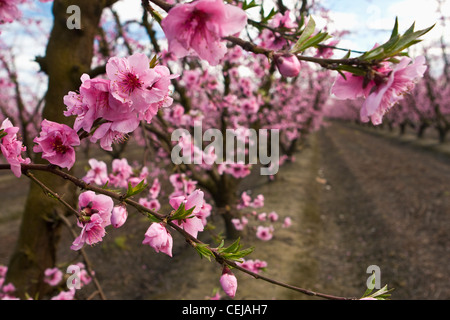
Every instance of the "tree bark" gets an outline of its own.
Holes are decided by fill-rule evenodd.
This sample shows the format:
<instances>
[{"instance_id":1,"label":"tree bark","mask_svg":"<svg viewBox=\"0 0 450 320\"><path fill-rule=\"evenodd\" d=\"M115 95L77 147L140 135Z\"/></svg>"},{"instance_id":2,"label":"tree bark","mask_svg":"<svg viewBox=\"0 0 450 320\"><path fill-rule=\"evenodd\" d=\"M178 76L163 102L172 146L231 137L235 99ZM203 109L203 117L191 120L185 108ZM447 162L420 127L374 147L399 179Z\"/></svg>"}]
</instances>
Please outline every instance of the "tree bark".
<instances>
[{"instance_id":1,"label":"tree bark","mask_svg":"<svg viewBox=\"0 0 450 320\"><path fill-rule=\"evenodd\" d=\"M424 122L422 122L419 126L417 133L417 137L420 139L422 139L424 136L425 131L429 126L430 125Z\"/></svg>"},{"instance_id":2,"label":"tree bark","mask_svg":"<svg viewBox=\"0 0 450 320\"><path fill-rule=\"evenodd\" d=\"M239 209L238 211L236 207L238 199L237 193L239 185L239 181L230 176L226 175L222 175L220 182L217 187L217 192L213 193L212 196L220 214L222 216L225 226L226 238L235 240L243 235L242 231L236 229L233 224L231 220L235 218L240 218Z\"/></svg>"},{"instance_id":3,"label":"tree bark","mask_svg":"<svg viewBox=\"0 0 450 320\"><path fill-rule=\"evenodd\" d=\"M103 9L116 1L66 0L55 0L53 6L54 23L47 46L45 57L37 59L42 69L48 76L48 85L43 113L43 118L48 120L71 125L73 120L65 117L63 113L64 108L63 98L68 92L77 90L81 83L80 78L81 74L90 70L93 53L93 42ZM44 270L55 266L56 260L56 250L60 234L61 224L58 218L58 212L66 214L66 210L56 200L46 196L37 184L31 184L23 213L18 241L9 263L6 283L12 282L17 289L16 296L22 298L29 296L33 298L44 298L48 288L43 281ZM64 195L64 199L70 203L76 203L76 190L74 186L62 180L58 177L36 172L35 176L60 195ZM68 29L67 20L72 14L71 10L67 14L67 8L71 5L77 5L80 9L81 29ZM38 155L35 163L48 163Z\"/></svg>"}]
</instances>

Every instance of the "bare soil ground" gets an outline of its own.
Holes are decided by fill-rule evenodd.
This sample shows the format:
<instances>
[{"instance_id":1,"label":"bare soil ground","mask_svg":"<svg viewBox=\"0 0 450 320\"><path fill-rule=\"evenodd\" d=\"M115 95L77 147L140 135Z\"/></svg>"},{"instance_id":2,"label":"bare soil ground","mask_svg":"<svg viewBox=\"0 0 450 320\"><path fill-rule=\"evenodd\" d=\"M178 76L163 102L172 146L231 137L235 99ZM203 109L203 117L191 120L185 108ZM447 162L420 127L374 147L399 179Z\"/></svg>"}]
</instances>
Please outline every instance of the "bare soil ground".
<instances>
[{"instance_id":1,"label":"bare soil ground","mask_svg":"<svg viewBox=\"0 0 450 320\"><path fill-rule=\"evenodd\" d=\"M262 193L265 197L265 206L257 212L277 211L281 219L287 216L292 217L293 225L285 230L276 223L273 239L265 242L256 238L252 229L241 240L244 247L256 246L249 258L267 261L268 265L265 275L284 282L311 290L339 296L360 297L366 289L367 269L370 265L378 265L381 271L381 284L394 288L392 299L450 299L448 256L450 252L450 158L443 153L412 144L375 131L337 123L333 124L312 135L293 163L288 163L281 168L275 181L270 182L256 173L243 187L254 195ZM204 299L220 287L219 280L221 270L217 263L204 260L174 232L173 259L141 244L149 222L136 213L131 212L127 223L120 229L110 229L103 243L86 250L97 276L108 299L142 300L147 299ZM7 264L14 247L20 222L20 214L28 183L25 178L17 179L12 175L2 173L0 200L0 264ZM317 299L252 278L237 271L238 289L235 299L286 299ZM75 257L68 254L72 239L68 232L61 243L59 256L62 264ZM221 219L216 217L211 220L217 229L203 232L200 236L201 240L214 245L213 233L222 231ZM85 298L94 288L90 285L80 292L80 298ZM252 220L252 227L259 224Z\"/></svg>"}]
</instances>

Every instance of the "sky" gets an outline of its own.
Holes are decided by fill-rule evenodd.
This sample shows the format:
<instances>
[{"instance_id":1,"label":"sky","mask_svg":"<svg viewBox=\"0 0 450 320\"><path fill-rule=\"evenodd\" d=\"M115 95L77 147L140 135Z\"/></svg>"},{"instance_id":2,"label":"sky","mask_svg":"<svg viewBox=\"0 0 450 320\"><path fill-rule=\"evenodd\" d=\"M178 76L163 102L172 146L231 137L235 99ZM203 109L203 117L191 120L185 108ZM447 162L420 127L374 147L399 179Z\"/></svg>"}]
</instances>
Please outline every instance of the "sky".
<instances>
[{"instance_id":1,"label":"sky","mask_svg":"<svg viewBox=\"0 0 450 320\"><path fill-rule=\"evenodd\" d=\"M337 30L342 29L352 31L339 43L356 50L365 51L371 49L376 42L383 43L388 39L392 30L396 17L398 18L399 28L399 32L405 32L415 21L415 30L424 29L431 26L436 23L436 25L424 38L423 44L427 45L432 42L437 40L443 35L447 35L446 41L450 41L450 24L448 21L445 31L439 21L440 15L437 11L437 1L433 0L340 0L323 0L319 2L330 10L330 15ZM443 11L450 15L450 1L446 0L443 6Z\"/></svg>"}]
</instances>

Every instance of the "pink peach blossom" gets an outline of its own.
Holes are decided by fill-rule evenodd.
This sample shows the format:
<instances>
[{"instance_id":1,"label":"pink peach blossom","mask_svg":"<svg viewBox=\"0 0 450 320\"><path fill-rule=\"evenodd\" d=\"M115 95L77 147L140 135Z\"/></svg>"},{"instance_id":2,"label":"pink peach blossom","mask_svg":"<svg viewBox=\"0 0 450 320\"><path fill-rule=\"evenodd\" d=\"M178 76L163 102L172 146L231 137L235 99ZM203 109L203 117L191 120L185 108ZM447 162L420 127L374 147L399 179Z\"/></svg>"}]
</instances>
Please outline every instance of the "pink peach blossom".
<instances>
[{"instance_id":1,"label":"pink peach blossom","mask_svg":"<svg viewBox=\"0 0 450 320\"><path fill-rule=\"evenodd\" d=\"M149 199L151 200L144 198L140 198L139 201L139 203L149 209L154 211L158 211L159 210L161 206L159 201L156 199Z\"/></svg>"},{"instance_id":2,"label":"pink peach blossom","mask_svg":"<svg viewBox=\"0 0 450 320\"><path fill-rule=\"evenodd\" d=\"M64 102L68 109L64 113L65 116L76 115L77 117L75 120L73 128L77 131L81 129L87 132L91 131L94 121L100 118L104 118L108 120L108 111L110 108L110 102L109 87L110 81L106 79L98 78L91 79L89 75L83 74L80 79L82 83L79 89L79 94L70 91L64 98Z\"/></svg>"},{"instance_id":3,"label":"pink peach blossom","mask_svg":"<svg viewBox=\"0 0 450 320\"><path fill-rule=\"evenodd\" d=\"M256 235L260 240L267 241L272 239L273 235L273 229L270 227L258 226L257 228Z\"/></svg>"},{"instance_id":4,"label":"pink peach blossom","mask_svg":"<svg viewBox=\"0 0 450 320\"><path fill-rule=\"evenodd\" d=\"M244 230L245 224L242 220L237 218L233 218L232 220L231 218L231 221L236 230L240 230L238 231Z\"/></svg>"},{"instance_id":5,"label":"pink peach blossom","mask_svg":"<svg viewBox=\"0 0 450 320\"><path fill-rule=\"evenodd\" d=\"M112 143L120 143L127 139L127 135L135 130L139 125L139 120L133 112L121 114L122 119L121 117L112 122L107 122L100 125L95 131L90 138L90 141L93 143L100 141L101 148L107 151L112 151Z\"/></svg>"},{"instance_id":6,"label":"pink peach blossom","mask_svg":"<svg viewBox=\"0 0 450 320\"><path fill-rule=\"evenodd\" d=\"M360 97L366 97L369 95L372 88L375 84L375 82L371 81L365 85L367 86L363 88L364 81L364 77L355 75L348 72L344 72L345 78L340 75L337 76L333 85L332 84L331 92L336 98L344 100L347 99L353 100Z\"/></svg>"},{"instance_id":7,"label":"pink peach blossom","mask_svg":"<svg viewBox=\"0 0 450 320\"><path fill-rule=\"evenodd\" d=\"M173 52L178 58L184 57L188 55L195 55L207 61L210 65L214 66L218 64L225 55L227 50L223 37L239 33L245 26L247 22L247 17L245 12L241 9L232 5L226 4L221 0L198 0L188 3L178 4L170 10L167 16L163 19L161 24L169 44L169 51Z\"/></svg>"},{"instance_id":8,"label":"pink peach blossom","mask_svg":"<svg viewBox=\"0 0 450 320\"><path fill-rule=\"evenodd\" d=\"M174 220L173 222L182 228L187 232L194 237L197 237L198 232L204 230L204 226L202 220L196 216L201 210L204 203L204 192L198 189L186 197L184 196L178 196L170 198L169 201L170 205L175 209L178 209L182 202L185 204L185 209L188 210L194 207L193 214L185 219L179 220Z\"/></svg>"},{"instance_id":9,"label":"pink peach blossom","mask_svg":"<svg viewBox=\"0 0 450 320\"><path fill-rule=\"evenodd\" d=\"M250 206L252 198L247 194L248 193L244 191L241 195L241 201L238 205L238 209L240 209L245 208Z\"/></svg>"},{"instance_id":10,"label":"pink peach blossom","mask_svg":"<svg viewBox=\"0 0 450 320\"><path fill-rule=\"evenodd\" d=\"M106 234L104 226L103 227L104 222L102 218L101 218L99 214L92 214L89 218L89 222L83 223L83 226L80 235L74 240L72 244L71 249L76 251L82 248L85 243L92 245L102 241L102 239Z\"/></svg>"},{"instance_id":11,"label":"pink peach blossom","mask_svg":"<svg viewBox=\"0 0 450 320\"><path fill-rule=\"evenodd\" d=\"M105 162L96 160L97 159L89 159L89 161L88 162L91 168L83 179L86 183L92 183L92 182L98 185L103 185L108 181L107 166Z\"/></svg>"},{"instance_id":12,"label":"pink peach blossom","mask_svg":"<svg viewBox=\"0 0 450 320\"><path fill-rule=\"evenodd\" d=\"M170 70L166 66L158 65L152 69L157 73L158 77L152 85L151 88L152 95L154 95L158 100L154 102L149 104L147 108L140 114L140 118L144 120L148 123L151 123L152 118L156 115L158 111L162 108L170 106L173 102L173 99L169 95L170 92L169 87L171 83L171 80L179 76L177 75L170 74Z\"/></svg>"},{"instance_id":13,"label":"pink peach blossom","mask_svg":"<svg viewBox=\"0 0 450 320\"><path fill-rule=\"evenodd\" d=\"M4 135L0 140L0 148L1 152L6 159L10 166L12 171L16 177L20 177L22 172L21 171L21 164L28 164L32 161L28 158L23 158L21 153L26 151L26 147L18 140L17 135L19 129L18 127L14 127L9 119L5 119L2 123L0 130L0 134Z\"/></svg>"},{"instance_id":14,"label":"pink peach blossom","mask_svg":"<svg viewBox=\"0 0 450 320\"><path fill-rule=\"evenodd\" d=\"M85 285L89 284L92 280L92 278L89 274L84 263L83 262L79 262L74 265L78 266L80 269L80 275L79 273L80 283L81 285ZM93 275L95 275L95 271L93 271L89 272Z\"/></svg>"},{"instance_id":15,"label":"pink peach blossom","mask_svg":"<svg viewBox=\"0 0 450 320\"><path fill-rule=\"evenodd\" d=\"M114 205L113 201L110 197L101 194L97 195L92 191L87 191L80 194L78 207L81 215L77 222L78 226L82 228L80 235L75 239L71 247L72 250L80 250L85 243L91 245L100 242L105 235L105 227L111 224L111 216Z\"/></svg>"},{"instance_id":16,"label":"pink peach blossom","mask_svg":"<svg viewBox=\"0 0 450 320\"><path fill-rule=\"evenodd\" d=\"M207 218L211 215L212 206L205 201L204 200L203 206L202 206L200 211L196 213L196 216L201 220L203 225L206 226L207 222Z\"/></svg>"},{"instance_id":17,"label":"pink peach blossom","mask_svg":"<svg viewBox=\"0 0 450 320\"><path fill-rule=\"evenodd\" d=\"M119 206L115 206L112 210L111 219L111 224L114 228L118 228L122 226L126 221L128 216L127 208L123 205L117 205Z\"/></svg>"},{"instance_id":18,"label":"pink peach blossom","mask_svg":"<svg viewBox=\"0 0 450 320\"><path fill-rule=\"evenodd\" d=\"M396 64L385 80L381 84L376 86L375 90L368 96L363 105L360 112L361 119L364 123L370 121L375 125L381 124L384 114L395 105L398 101L402 99L404 94L410 91L414 88L415 84L423 75L427 68L425 64L425 57L419 55L413 63L411 63L412 59L408 57L404 57L398 64Z\"/></svg>"},{"instance_id":19,"label":"pink peach blossom","mask_svg":"<svg viewBox=\"0 0 450 320\"><path fill-rule=\"evenodd\" d=\"M109 180L111 184L117 187L122 187L127 188L128 186L128 180L131 176L133 172L131 167L128 163L128 161L125 157L121 159L114 159L112 162L112 171L109 175Z\"/></svg>"},{"instance_id":20,"label":"pink peach blossom","mask_svg":"<svg viewBox=\"0 0 450 320\"><path fill-rule=\"evenodd\" d=\"M268 219L272 222L274 222L278 220L278 214L275 212L273 211L268 214Z\"/></svg>"},{"instance_id":21,"label":"pink peach blossom","mask_svg":"<svg viewBox=\"0 0 450 320\"><path fill-rule=\"evenodd\" d=\"M160 75L155 70L149 67L149 59L144 53L136 53L126 58L113 57L108 60L106 67L106 71L107 75L110 80L110 91L112 96L123 103L129 103L133 109L139 112L143 112L148 108L149 104L161 101L165 96L165 92L158 90L153 90L152 86L160 79Z\"/></svg>"},{"instance_id":22,"label":"pink peach blossom","mask_svg":"<svg viewBox=\"0 0 450 320\"><path fill-rule=\"evenodd\" d=\"M292 224L291 218L290 217L286 217L283 222L282 226L283 228L287 228L291 226Z\"/></svg>"},{"instance_id":23,"label":"pink peach blossom","mask_svg":"<svg viewBox=\"0 0 450 320\"><path fill-rule=\"evenodd\" d=\"M267 213L265 212L263 212L257 215L259 216L257 217L259 221L266 221L267 217Z\"/></svg>"},{"instance_id":24,"label":"pink peach blossom","mask_svg":"<svg viewBox=\"0 0 450 320\"><path fill-rule=\"evenodd\" d=\"M48 283L49 285L54 286L58 285L61 281L63 277L63 275L62 271L55 267L56 268L49 268L44 271L44 282Z\"/></svg>"},{"instance_id":25,"label":"pink peach blossom","mask_svg":"<svg viewBox=\"0 0 450 320\"><path fill-rule=\"evenodd\" d=\"M255 273L259 273L262 270L267 267L267 262L265 261L257 260L259 259L253 260L249 259L249 260L242 259L242 262L238 262L237 264L242 267L250 271Z\"/></svg>"},{"instance_id":26,"label":"pink peach blossom","mask_svg":"<svg viewBox=\"0 0 450 320\"><path fill-rule=\"evenodd\" d=\"M158 196L161 190L161 183L160 183L158 178L155 178L152 185L149 190L149 195L151 199L156 199Z\"/></svg>"},{"instance_id":27,"label":"pink peach blossom","mask_svg":"<svg viewBox=\"0 0 450 320\"><path fill-rule=\"evenodd\" d=\"M75 296L76 289L74 288L72 288L67 291L62 291L55 296L50 299L52 300L73 300Z\"/></svg>"},{"instance_id":28,"label":"pink peach blossom","mask_svg":"<svg viewBox=\"0 0 450 320\"><path fill-rule=\"evenodd\" d=\"M38 137L36 137L33 141L38 144L34 146L33 151L36 152L42 152L42 158L47 160L51 163L60 167L69 169L75 164L75 151L73 147L80 145L80 140L75 130L66 125L44 119L41 124L41 131Z\"/></svg>"},{"instance_id":29,"label":"pink peach blossom","mask_svg":"<svg viewBox=\"0 0 450 320\"><path fill-rule=\"evenodd\" d=\"M264 206L264 196L261 194L259 194L250 204L251 207L256 208L260 208Z\"/></svg>"},{"instance_id":30,"label":"pink peach blossom","mask_svg":"<svg viewBox=\"0 0 450 320\"><path fill-rule=\"evenodd\" d=\"M23 15L17 6L17 5L22 3L26 1L22 0L3 0L1 1L0 2L0 24L9 23L13 22L13 21L18 19Z\"/></svg>"},{"instance_id":31,"label":"pink peach blossom","mask_svg":"<svg viewBox=\"0 0 450 320\"><path fill-rule=\"evenodd\" d=\"M162 223L152 223L148 229L145 234L145 238L142 243L147 244L153 248L157 252L162 252L172 257L172 252L173 240L171 234L167 230Z\"/></svg>"},{"instance_id":32,"label":"pink peach blossom","mask_svg":"<svg viewBox=\"0 0 450 320\"><path fill-rule=\"evenodd\" d=\"M271 50L278 51L286 48L289 44L288 40L285 39L282 35L277 32L273 32L272 30L264 29L261 33L262 40L261 46ZM270 22L270 26L275 29L292 29L297 27L295 23L292 19L290 15L290 11L286 10L284 14L278 13L273 17Z\"/></svg>"}]
</instances>

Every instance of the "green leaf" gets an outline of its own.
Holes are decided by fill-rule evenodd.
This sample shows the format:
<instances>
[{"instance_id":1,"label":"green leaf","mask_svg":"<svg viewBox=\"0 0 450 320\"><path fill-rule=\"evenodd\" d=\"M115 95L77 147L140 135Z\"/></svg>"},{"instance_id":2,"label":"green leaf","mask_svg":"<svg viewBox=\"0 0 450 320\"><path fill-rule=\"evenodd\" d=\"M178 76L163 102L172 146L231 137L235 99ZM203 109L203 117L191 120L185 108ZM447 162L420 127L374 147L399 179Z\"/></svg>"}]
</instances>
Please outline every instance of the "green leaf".
<instances>
[{"instance_id":1,"label":"green leaf","mask_svg":"<svg viewBox=\"0 0 450 320\"><path fill-rule=\"evenodd\" d=\"M150 8L150 13L153 18L159 23L157 24L161 24L161 23L163 19L163 18L159 12L155 10L151 7Z\"/></svg>"},{"instance_id":2,"label":"green leaf","mask_svg":"<svg viewBox=\"0 0 450 320\"><path fill-rule=\"evenodd\" d=\"M253 0L249 3L248 4L246 0L245 0L242 5L242 10L246 10L251 8L259 6L260 5L256 3L255 0Z\"/></svg>"},{"instance_id":3,"label":"green leaf","mask_svg":"<svg viewBox=\"0 0 450 320\"><path fill-rule=\"evenodd\" d=\"M57 196L56 196L50 192L45 192L46 195L50 198L57 200L59 200Z\"/></svg>"},{"instance_id":4,"label":"green leaf","mask_svg":"<svg viewBox=\"0 0 450 320\"><path fill-rule=\"evenodd\" d=\"M375 286L375 276L373 272L372 276L371 285L372 285L371 288L368 287L362 297L365 298L363 297L368 297L373 290L373 289Z\"/></svg>"},{"instance_id":5,"label":"green leaf","mask_svg":"<svg viewBox=\"0 0 450 320\"><path fill-rule=\"evenodd\" d=\"M242 258L248 255L254 251L254 247L248 248L243 250L239 250L241 249L240 238L239 238L229 246L225 248L223 248L223 241L217 249L217 251L223 258L231 260L236 261L242 262Z\"/></svg>"},{"instance_id":6,"label":"green leaf","mask_svg":"<svg viewBox=\"0 0 450 320\"><path fill-rule=\"evenodd\" d=\"M388 289L388 287L386 284L384 287L373 293L372 293L376 283L375 275L373 272L371 282L371 288L367 288L367 289L363 295L362 298L368 298L366 297L375 298L379 300L385 300L387 299L392 295L388 293L394 290L392 289Z\"/></svg>"},{"instance_id":7,"label":"green leaf","mask_svg":"<svg viewBox=\"0 0 450 320\"><path fill-rule=\"evenodd\" d=\"M252 247L238 252L234 254L229 253L231 254L226 253L222 254L222 257L226 259L235 261L239 262L243 262L242 258L250 254L254 251L254 247Z\"/></svg>"},{"instance_id":8,"label":"green leaf","mask_svg":"<svg viewBox=\"0 0 450 320\"><path fill-rule=\"evenodd\" d=\"M222 252L230 253L234 253L238 251L240 248L241 247L240 242L240 238L239 238L228 247L222 250Z\"/></svg>"},{"instance_id":9,"label":"green leaf","mask_svg":"<svg viewBox=\"0 0 450 320\"><path fill-rule=\"evenodd\" d=\"M346 59L350 58L351 54L351 52L353 51L349 50L348 51L342 58L342 59Z\"/></svg>"},{"instance_id":10,"label":"green leaf","mask_svg":"<svg viewBox=\"0 0 450 320\"><path fill-rule=\"evenodd\" d=\"M332 37L327 33L323 32L319 32L314 36L309 39L305 42L303 44L299 49L299 52L303 51L310 47L314 47L321 43L322 42Z\"/></svg>"},{"instance_id":11,"label":"green leaf","mask_svg":"<svg viewBox=\"0 0 450 320\"><path fill-rule=\"evenodd\" d=\"M196 250L199 254L201 258L205 257L206 258L210 261L211 261L211 256L214 256L213 252L209 249L207 244L196 244L195 247Z\"/></svg>"},{"instance_id":12,"label":"green leaf","mask_svg":"<svg viewBox=\"0 0 450 320\"><path fill-rule=\"evenodd\" d=\"M222 248L224 245L224 241L222 238L221 242L217 248L218 249Z\"/></svg>"},{"instance_id":13,"label":"green leaf","mask_svg":"<svg viewBox=\"0 0 450 320\"><path fill-rule=\"evenodd\" d=\"M151 69L157 66L159 63L158 59L159 59L158 55L154 55L149 63L149 66Z\"/></svg>"},{"instance_id":14,"label":"green leaf","mask_svg":"<svg viewBox=\"0 0 450 320\"><path fill-rule=\"evenodd\" d=\"M185 203L181 203L178 209L171 215L170 219L173 220L180 220L190 218L189 216L191 216L193 211L195 208L195 206L187 210L185 208Z\"/></svg>"},{"instance_id":15,"label":"green leaf","mask_svg":"<svg viewBox=\"0 0 450 320\"><path fill-rule=\"evenodd\" d=\"M134 187L132 187L131 183L128 183L128 187L127 192L125 196L125 198L128 198L137 194L138 194L144 190L144 189L149 185L144 183L145 180L144 179L140 182Z\"/></svg>"},{"instance_id":16,"label":"green leaf","mask_svg":"<svg viewBox=\"0 0 450 320\"><path fill-rule=\"evenodd\" d=\"M379 300L384 300L388 299L391 295L389 292L393 291L393 289L388 289L388 287L386 284L385 286L374 293L372 294L364 295L363 298L369 297L378 299Z\"/></svg>"},{"instance_id":17,"label":"green leaf","mask_svg":"<svg viewBox=\"0 0 450 320\"><path fill-rule=\"evenodd\" d=\"M146 214L148 219L152 222L159 223L161 222L161 220L157 218L153 215L147 212L144 213Z\"/></svg>"},{"instance_id":18,"label":"green leaf","mask_svg":"<svg viewBox=\"0 0 450 320\"><path fill-rule=\"evenodd\" d=\"M359 76L363 76L365 75L365 71L359 68L347 65L341 65L335 70L340 71L344 71L349 72L355 75ZM344 78L346 78L345 75Z\"/></svg>"},{"instance_id":19,"label":"green leaf","mask_svg":"<svg viewBox=\"0 0 450 320\"><path fill-rule=\"evenodd\" d=\"M267 16L265 16L264 9L262 5L261 8L260 12L262 19L261 18L261 23L264 24L268 23L269 21L270 20L275 16L278 11L276 11L273 7Z\"/></svg>"},{"instance_id":20,"label":"green leaf","mask_svg":"<svg viewBox=\"0 0 450 320\"><path fill-rule=\"evenodd\" d=\"M300 52L303 45L311 36L314 32L315 30L316 24L313 18L310 15L310 18L299 38L294 46L291 50L291 53L296 53Z\"/></svg>"},{"instance_id":21,"label":"green leaf","mask_svg":"<svg viewBox=\"0 0 450 320\"><path fill-rule=\"evenodd\" d=\"M394 28L393 28L390 39L391 39L397 36L398 34L398 17L396 17L395 20Z\"/></svg>"},{"instance_id":22,"label":"green leaf","mask_svg":"<svg viewBox=\"0 0 450 320\"><path fill-rule=\"evenodd\" d=\"M6 136L8 135L6 134L8 133L4 132L4 129L0 129L0 139L1 139Z\"/></svg>"},{"instance_id":23,"label":"green leaf","mask_svg":"<svg viewBox=\"0 0 450 320\"><path fill-rule=\"evenodd\" d=\"M123 191L122 190L118 189L112 189L108 188L109 180L101 187L101 188L107 191L108 191L114 192L119 194Z\"/></svg>"},{"instance_id":24,"label":"green leaf","mask_svg":"<svg viewBox=\"0 0 450 320\"><path fill-rule=\"evenodd\" d=\"M422 41L422 40L418 38L424 35L431 30L434 26L417 31L414 31L415 23L414 23L407 29L403 35L398 35L398 22L396 17L396 20L391 36L387 42L373 49L366 52L359 57L360 60L384 60L396 56L400 55L404 55L403 50Z\"/></svg>"},{"instance_id":25,"label":"green leaf","mask_svg":"<svg viewBox=\"0 0 450 320\"><path fill-rule=\"evenodd\" d=\"M404 35L408 35L413 33L415 26L415 22L413 22L411 26L406 30L408 31L405 31Z\"/></svg>"}]
</instances>

